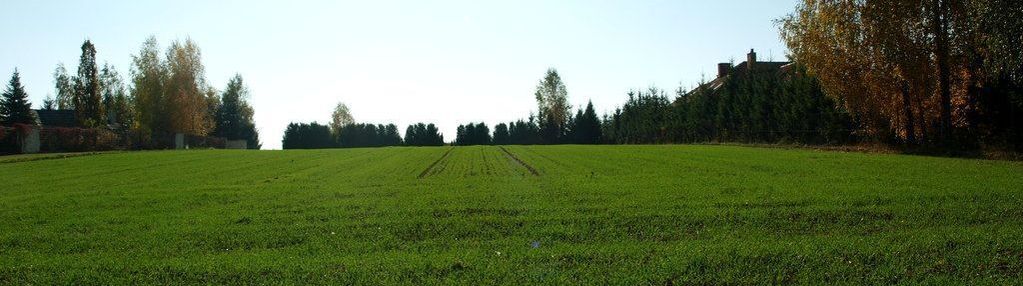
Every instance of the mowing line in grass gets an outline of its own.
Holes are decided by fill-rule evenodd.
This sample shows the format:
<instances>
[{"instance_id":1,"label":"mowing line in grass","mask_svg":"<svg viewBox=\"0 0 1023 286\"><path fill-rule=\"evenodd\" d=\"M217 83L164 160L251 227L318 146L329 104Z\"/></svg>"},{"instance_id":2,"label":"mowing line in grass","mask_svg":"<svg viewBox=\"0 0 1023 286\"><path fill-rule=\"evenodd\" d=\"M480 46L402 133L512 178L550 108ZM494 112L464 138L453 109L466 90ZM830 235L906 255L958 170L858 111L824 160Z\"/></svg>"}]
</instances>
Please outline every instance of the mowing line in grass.
<instances>
[{"instance_id":1,"label":"mowing line in grass","mask_svg":"<svg viewBox=\"0 0 1023 286\"><path fill-rule=\"evenodd\" d=\"M539 172L534 168L519 158L509 151L503 146L499 146L500 149L511 159L516 162L521 166L525 168L534 176L540 176Z\"/></svg>"},{"instance_id":2,"label":"mowing line in grass","mask_svg":"<svg viewBox=\"0 0 1023 286\"><path fill-rule=\"evenodd\" d=\"M438 159L421 172L417 178L422 179L428 176L435 167L437 165L444 160L449 156L454 147L451 147Z\"/></svg>"}]
</instances>

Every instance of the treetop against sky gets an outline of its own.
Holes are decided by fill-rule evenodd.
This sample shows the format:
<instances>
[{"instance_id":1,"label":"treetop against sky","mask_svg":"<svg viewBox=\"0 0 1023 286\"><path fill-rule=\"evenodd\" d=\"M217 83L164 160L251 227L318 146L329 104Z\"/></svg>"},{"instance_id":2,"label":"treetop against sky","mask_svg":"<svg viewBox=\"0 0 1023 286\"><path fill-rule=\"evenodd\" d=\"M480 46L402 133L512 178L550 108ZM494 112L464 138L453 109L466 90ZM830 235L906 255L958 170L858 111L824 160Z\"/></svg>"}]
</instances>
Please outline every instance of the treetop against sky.
<instances>
[{"instance_id":1,"label":"treetop against sky","mask_svg":"<svg viewBox=\"0 0 1023 286\"><path fill-rule=\"evenodd\" d=\"M9 13L0 19L0 36L9 44L0 46L0 71L10 74L17 67L34 108L40 108L46 95L55 95L53 71L61 63L73 70L79 56L81 43L88 38L96 46L98 63L110 63L124 76L130 75L131 60L148 36L155 36L164 49L173 40L193 39L201 49L206 76L213 87L223 88L235 73L245 76L264 148L279 148L281 136L288 122L328 122L336 102L346 102L358 122L391 123L403 127L416 122L433 122L452 139L458 124L483 121L492 125L522 118L537 109L533 91L547 68L557 68L567 85L569 104L578 109L592 99L598 113L605 114L624 101L626 90L656 86L668 89L695 86L700 80L714 78L717 62L740 61L748 50L755 47L763 60L783 60L787 52L773 21L792 11L797 1L780 1L529 1L499 2L455 1L301 1L285 3L260 3L248 1L112 1L100 3L44 1L17 1L8 4Z\"/></svg>"}]
</instances>

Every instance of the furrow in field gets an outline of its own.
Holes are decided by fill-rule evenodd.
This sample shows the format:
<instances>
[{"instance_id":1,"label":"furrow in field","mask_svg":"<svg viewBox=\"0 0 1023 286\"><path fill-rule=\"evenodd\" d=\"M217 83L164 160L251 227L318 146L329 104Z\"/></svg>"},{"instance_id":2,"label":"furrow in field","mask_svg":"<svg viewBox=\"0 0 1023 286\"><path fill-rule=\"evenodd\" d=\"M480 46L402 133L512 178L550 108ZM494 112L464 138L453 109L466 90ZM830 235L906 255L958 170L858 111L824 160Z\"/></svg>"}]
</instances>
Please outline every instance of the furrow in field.
<instances>
[{"instance_id":1,"label":"furrow in field","mask_svg":"<svg viewBox=\"0 0 1023 286\"><path fill-rule=\"evenodd\" d=\"M509 151L503 146L499 146L508 159L513 161L530 172L534 176L540 176L540 173L533 167L519 158L515 155Z\"/></svg>"},{"instance_id":2,"label":"furrow in field","mask_svg":"<svg viewBox=\"0 0 1023 286\"><path fill-rule=\"evenodd\" d=\"M452 147L453 148L448 148L448 150L439 158L430 165L419 174L418 178L421 179L433 174L433 170L436 166L447 158L450 154L454 148Z\"/></svg>"}]
</instances>

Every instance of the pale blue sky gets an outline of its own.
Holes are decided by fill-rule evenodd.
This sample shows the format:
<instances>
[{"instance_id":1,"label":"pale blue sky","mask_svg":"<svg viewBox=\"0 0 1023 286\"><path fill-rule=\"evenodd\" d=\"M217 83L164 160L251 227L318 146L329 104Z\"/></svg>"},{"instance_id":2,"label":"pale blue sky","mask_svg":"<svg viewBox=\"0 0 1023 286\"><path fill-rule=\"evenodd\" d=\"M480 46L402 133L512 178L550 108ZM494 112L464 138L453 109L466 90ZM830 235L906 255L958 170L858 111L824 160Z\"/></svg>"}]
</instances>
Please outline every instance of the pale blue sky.
<instances>
[{"instance_id":1,"label":"pale blue sky","mask_svg":"<svg viewBox=\"0 0 1023 286\"><path fill-rule=\"evenodd\" d=\"M534 88L548 67L557 67L568 88L570 102L577 106L592 100L600 113L609 112L622 103L628 90L654 85L670 91L682 85L688 87L716 74L716 62L742 61L751 47L764 59L784 60L786 52L773 21L792 10L797 0L697 1L545 1L7 1L0 20L0 76L5 84L16 66L36 109L53 89L52 71L61 62L74 73L83 40L91 39L97 48L99 61L113 64L128 81L131 57L149 35L155 35L164 47L174 39L191 38L201 47L208 81L221 90L232 75L238 72L247 80L264 149L280 148L281 135L288 122L327 122L335 102L345 101L358 122L397 123L401 130L413 122L437 122L447 140L453 140L455 127L460 123L484 121L491 125L526 117L535 107Z\"/></svg>"}]
</instances>

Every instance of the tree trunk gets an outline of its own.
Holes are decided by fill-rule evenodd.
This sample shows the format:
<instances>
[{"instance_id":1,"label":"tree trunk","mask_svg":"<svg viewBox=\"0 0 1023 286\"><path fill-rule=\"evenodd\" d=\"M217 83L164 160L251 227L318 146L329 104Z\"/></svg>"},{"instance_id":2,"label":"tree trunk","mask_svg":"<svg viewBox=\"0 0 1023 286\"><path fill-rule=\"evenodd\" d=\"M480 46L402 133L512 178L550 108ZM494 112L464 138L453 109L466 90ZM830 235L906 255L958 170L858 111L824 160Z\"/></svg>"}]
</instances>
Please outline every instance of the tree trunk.
<instances>
[{"instance_id":1,"label":"tree trunk","mask_svg":"<svg viewBox=\"0 0 1023 286\"><path fill-rule=\"evenodd\" d=\"M902 99L903 103L904 115L906 119L904 128L906 133L906 142L911 145L915 145L917 143L915 131L915 123L914 119L911 105L911 101L909 93L909 84L903 79L901 89Z\"/></svg>"}]
</instances>

